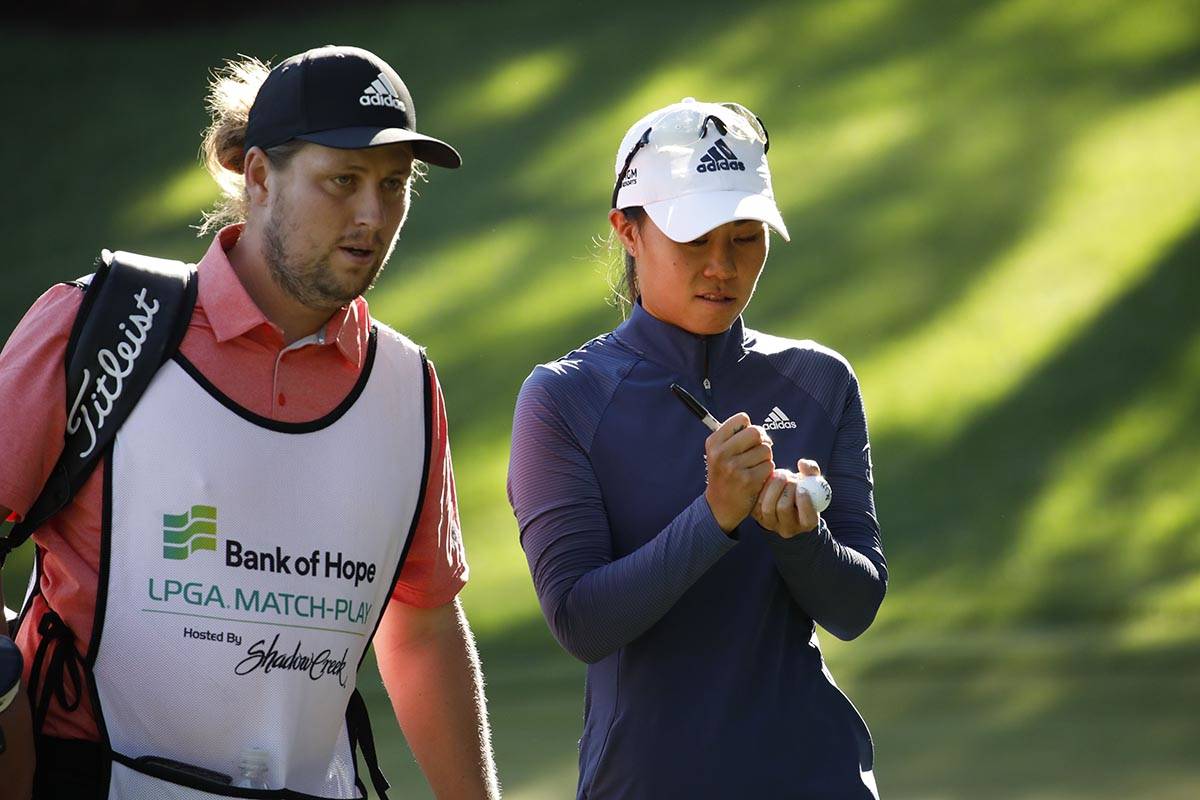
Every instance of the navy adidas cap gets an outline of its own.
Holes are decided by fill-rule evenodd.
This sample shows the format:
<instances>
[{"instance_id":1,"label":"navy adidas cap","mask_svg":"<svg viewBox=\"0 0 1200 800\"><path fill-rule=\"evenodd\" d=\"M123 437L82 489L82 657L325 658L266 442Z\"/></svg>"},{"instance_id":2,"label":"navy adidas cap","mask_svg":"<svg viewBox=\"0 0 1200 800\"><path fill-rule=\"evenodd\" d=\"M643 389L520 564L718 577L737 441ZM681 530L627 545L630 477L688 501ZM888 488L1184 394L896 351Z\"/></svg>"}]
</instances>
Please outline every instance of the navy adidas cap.
<instances>
[{"instance_id":1,"label":"navy adidas cap","mask_svg":"<svg viewBox=\"0 0 1200 800\"><path fill-rule=\"evenodd\" d=\"M245 140L245 149L256 146L264 149L296 139L342 149L359 149L400 142L410 142L416 159L438 166L457 169L461 164L460 154L447 143L417 132L415 109L407 87L390 65L373 53L357 47L328 45L293 56L272 69L260 88L250 111Z\"/></svg>"}]
</instances>

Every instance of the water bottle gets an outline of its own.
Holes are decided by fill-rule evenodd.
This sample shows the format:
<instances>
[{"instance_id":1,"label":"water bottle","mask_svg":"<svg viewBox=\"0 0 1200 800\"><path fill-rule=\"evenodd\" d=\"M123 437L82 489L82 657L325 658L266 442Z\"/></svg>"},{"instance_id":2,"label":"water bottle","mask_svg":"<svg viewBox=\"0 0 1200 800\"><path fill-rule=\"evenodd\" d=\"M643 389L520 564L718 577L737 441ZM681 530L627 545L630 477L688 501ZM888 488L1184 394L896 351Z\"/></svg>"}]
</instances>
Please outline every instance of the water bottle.
<instances>
[{"instance_id":1,"label":"water bottle","mask_svg":"<svg viewBox=\"0 0 1200 800\"><path fill-rule=\"evenodd\" d=\"M233 785L238 788L269 789L267 781L268 761L268 752L259 748L244 748L241 753L238 763L240 777Z\"/></svg>"}]
</instances>

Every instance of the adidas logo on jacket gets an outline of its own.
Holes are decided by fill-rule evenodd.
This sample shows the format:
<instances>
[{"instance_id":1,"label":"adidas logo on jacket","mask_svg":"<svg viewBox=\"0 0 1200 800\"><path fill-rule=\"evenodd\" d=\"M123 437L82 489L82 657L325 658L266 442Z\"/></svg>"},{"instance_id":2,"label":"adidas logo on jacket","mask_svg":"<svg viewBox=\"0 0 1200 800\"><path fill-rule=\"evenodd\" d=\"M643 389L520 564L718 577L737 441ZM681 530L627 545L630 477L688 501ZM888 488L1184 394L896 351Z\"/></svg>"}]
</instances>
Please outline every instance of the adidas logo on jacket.
<instances>
[{"instance_id":1,"label":"adidas logo on jacket","mask_svg":"<svg viewBox=\"0 0 1200 800\"><path fill-rule=\"evenodd\" d=\"M765 430L772 430L793 429L797 428L797 424L789 419L785 413L776 405L768 415L762 427Z\"/></svg>"}]
</instances>

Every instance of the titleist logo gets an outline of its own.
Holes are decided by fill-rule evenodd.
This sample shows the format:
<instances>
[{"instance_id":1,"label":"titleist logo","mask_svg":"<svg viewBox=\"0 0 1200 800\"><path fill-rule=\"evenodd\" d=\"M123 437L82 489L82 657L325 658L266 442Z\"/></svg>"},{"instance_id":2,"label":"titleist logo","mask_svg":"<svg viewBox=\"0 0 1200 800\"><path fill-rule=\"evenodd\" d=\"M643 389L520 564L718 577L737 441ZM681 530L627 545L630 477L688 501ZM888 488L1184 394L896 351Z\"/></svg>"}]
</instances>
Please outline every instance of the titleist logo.
<instances>
[{"instance_id":1,"label":"titleist logo","mask_svg":"<svg viewBox=\"0 0 1200 800\"><path fill-rule=\"evenodd\" d=\"M106 348L100 349L97 355L99 374L90 386L92 372L88 369L84 370L82 384L68 414L67 431L72 436L84 426L89 434L89 446L78 455L84 459L95 449L98 434L123 391L125 378L131 374L153 324L154 315L159 311L160 303L156 300L146 301L147 288L133 295L138 310L128 316L128 323L119 323L118 328L127 340L118 342L114 352Z\"/></svg>"}]
</instances>

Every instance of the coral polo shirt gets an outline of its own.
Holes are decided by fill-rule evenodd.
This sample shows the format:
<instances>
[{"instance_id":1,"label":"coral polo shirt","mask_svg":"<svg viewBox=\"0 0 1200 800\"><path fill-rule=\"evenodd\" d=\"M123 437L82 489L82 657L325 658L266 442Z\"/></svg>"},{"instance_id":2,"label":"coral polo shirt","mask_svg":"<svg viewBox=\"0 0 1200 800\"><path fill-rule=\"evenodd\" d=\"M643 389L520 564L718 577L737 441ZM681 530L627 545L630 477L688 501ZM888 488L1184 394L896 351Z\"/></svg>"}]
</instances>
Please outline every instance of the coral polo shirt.
<instances>
[{"instance_id":1,"label":"coral polo shirt","mask_svg":"<svg viewBox=\"0 0 1200 800\"><path fill-rule=\"evenodd\" d=\"M221 230L198 265L198 300L180 351L223 393L255 414L282 422L308 422L330 413L348 394L361 375L371 323L366 302L361 296L334 314L321 332L287 346L280 329L267 319L244 290L227 256L242 231L239 225ZM54 285L29 309L0 354L0 437L5 457L0 460L0 504L21 515L31 507L62 451L66 420L65 346L84 293L72 285ZM54 609L74 633L77 652L85 655L92 631L99 576L103 467L96 469L69 506L38 529L32 538L42 553L41 589L16 639L25 657L26 681L38 643L37 624L48 606ZM432 447L428 487L408 555L393 591L393 600L429 609L450 602L465 584L468 572L460 531L443 396L431 363L428 374L432 399ZM52 701L42 733L63 738L100 739L87 690L73 713ZM403 537L408 521L396 519L397 535Z\"/></svg>"}]
</instances>

